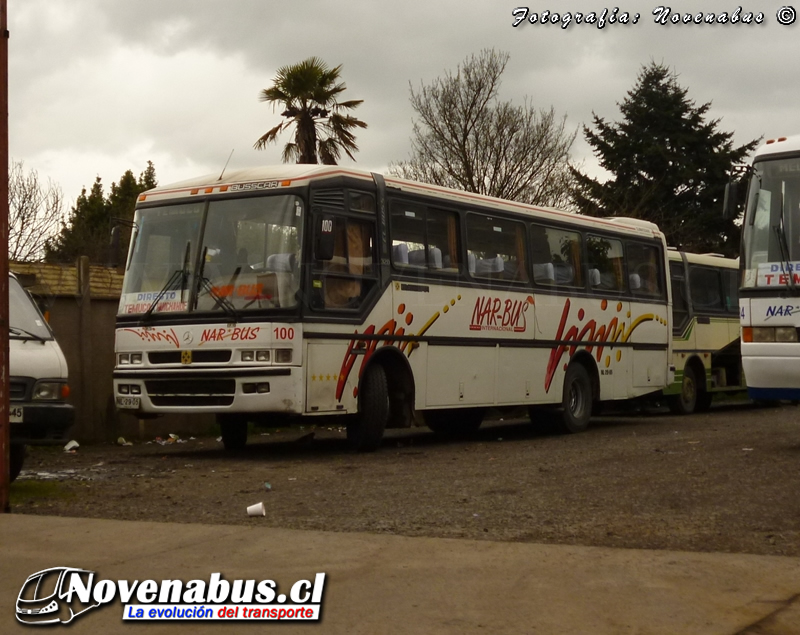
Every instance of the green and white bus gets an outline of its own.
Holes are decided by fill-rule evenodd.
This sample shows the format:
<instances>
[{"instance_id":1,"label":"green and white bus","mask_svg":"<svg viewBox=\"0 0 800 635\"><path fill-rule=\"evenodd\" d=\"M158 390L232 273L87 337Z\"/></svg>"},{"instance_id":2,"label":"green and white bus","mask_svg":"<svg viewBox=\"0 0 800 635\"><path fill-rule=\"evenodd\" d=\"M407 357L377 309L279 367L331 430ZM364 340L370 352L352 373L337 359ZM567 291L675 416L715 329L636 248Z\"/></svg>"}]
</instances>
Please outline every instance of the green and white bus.
<instances>
[{"instance_id":1,"label":"green and white bus","mask_svg":"<svg viewBox=\"0 0 800 635\"><path fill-rule=\"evenodd\" d=\"M675 380L664 392L671 410L681 415L708 409L715 393L746 390L741 361L738 293L739 261L712 254L699 255L669 249L669 268L672 291L673 338L672 343L673 362L676 370Z\"/></svg>"}]
</instances>

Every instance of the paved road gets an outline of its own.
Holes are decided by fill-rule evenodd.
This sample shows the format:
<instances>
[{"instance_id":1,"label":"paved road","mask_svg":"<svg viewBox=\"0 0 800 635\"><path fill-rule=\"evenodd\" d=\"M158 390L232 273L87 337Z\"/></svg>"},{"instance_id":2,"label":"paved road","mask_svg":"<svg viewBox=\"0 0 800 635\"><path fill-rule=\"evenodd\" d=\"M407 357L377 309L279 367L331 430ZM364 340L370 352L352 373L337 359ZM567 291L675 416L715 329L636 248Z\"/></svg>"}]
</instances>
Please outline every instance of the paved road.
<instances>
[{"instance_id":1,"label":"paved road","mask_svg":"<svg viewBox=\"0 0 800 635\"><path fill-rule=\"evenodd\" d=\"M229 579L273 579L284 586L324 571L327 575L321 624L271 625L273 632L285 627L291 633L371 634L390 633L517 634L521 633L660 634L788 635L800 632L800 558L636 550L305 531L264 528L255 517L250 526L215 526L69 518L10 514L0 518L0 633L32 633L30 628L14 623L14 602L22 584L29 574L54 566L74 566L95 571L100 579L118 580L207 579L217 571ZM190 631L198 633L242 632L244 623L165 623L133 624L121 621L122 609L119 604L93 609L75 619L69 633L130 633L145 630L150 634Z\"/></svg>"}]
</instances>

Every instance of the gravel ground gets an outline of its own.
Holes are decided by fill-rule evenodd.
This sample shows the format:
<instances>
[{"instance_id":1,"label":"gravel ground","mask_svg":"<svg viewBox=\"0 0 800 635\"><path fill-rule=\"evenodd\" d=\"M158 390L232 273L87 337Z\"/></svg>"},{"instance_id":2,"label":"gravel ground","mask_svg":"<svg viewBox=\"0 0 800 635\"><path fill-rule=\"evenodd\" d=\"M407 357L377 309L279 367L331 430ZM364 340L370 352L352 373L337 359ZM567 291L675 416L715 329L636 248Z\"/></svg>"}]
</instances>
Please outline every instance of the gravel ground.
<instances>
[{"instance_id":1,"label":"gravel ground","mask_svg":"<svg viewBox=\"0 0 800 635\"><path fill-rule=\"evenodd\" d=\"M348 453L343 428L311 427L252 432L245 450L227 454L215 437L174 440L148 443L83 445L72 453L50 447L31 447L23 473L11 489L12 513L214 524L259 524L272 527L585 545L800 556L800 410L791 405L762 409L747 405L715 404L709 413L679 418L659 411L613 414L595 419L586 433L567 436L545 435L527 420L488 421L470 441L443 441L424 428L388 432L381 449L373 454ZM264 501L266 517L247 517L246 506Z\"/></svg>"}]
</instances>

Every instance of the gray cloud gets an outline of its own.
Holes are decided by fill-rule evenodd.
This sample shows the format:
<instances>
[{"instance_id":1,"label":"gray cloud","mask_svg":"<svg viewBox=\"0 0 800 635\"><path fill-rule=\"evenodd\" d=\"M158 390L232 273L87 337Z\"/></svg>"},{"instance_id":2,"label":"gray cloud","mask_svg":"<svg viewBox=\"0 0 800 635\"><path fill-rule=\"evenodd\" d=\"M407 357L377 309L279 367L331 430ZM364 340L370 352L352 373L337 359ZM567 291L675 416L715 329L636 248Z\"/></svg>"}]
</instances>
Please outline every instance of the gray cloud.
<instances>
[{"instance_id":1,"label":"gray cloud","mask_svg":"<svg viewBox=\"0 0 800 635\"><path fill-rule=\"evenodd\" d=\"M11 153L63 185L67 197L73 197L99 173L108 184L128 168L139 172L148 158L154 160L162 183L221 168L231 149L236 148L232 163L241 166L280 161L279 146L260 153L251 149L256 138L279 120L270 107L257 101L259 90L269 85L278 68L316 54L331 64L342 64L349 97L365 100L357 115L370 125L358 134L358 166L378 170L408 155L413 113L408 102L409 86L432 80L482 48L493 47L511 53L501 92L502 98L520 100L526 95L542 108L553 106L575 128L591 122L592 112L614 121L619 115L617 105L633 85L641 66L652 60L670 65L698 104L712 101L711 117L722 119L722 129L734 131L737 144L758 137L798 132L794 114L800 88L800 71L794 63L798 26L780 27L774 17L780 4L747 5L744 10L765 12L764 26L654 25L652 11L659 4L630 0L619 11L640 12L638 25L612 24L601 30L590 25L511 25L515 3L501 4L475 0L391 3L362 0L340 4L322 0L289 3L258 0L141 0L135 3L118 0L9 0ZM530 11L556 10L586 13L604 8L597 1L529 1ZM680 9L696 12L710 6L716 13L735 10L739 3L690 1ZM580 137L574 148L575 160L593 164L589 147Z\"/></svg>"}]
</instances>

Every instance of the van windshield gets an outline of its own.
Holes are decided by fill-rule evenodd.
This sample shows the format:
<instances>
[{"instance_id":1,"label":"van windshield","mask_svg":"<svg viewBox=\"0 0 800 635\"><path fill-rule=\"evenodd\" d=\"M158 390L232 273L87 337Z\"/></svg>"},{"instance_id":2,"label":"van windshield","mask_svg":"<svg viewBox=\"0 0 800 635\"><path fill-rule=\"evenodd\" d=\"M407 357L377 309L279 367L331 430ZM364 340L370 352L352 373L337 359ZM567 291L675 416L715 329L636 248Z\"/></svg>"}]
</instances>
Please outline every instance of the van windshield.
<instances>
[{"instance_id":1,"label":"van windshield","mask_svg":"<svg viewBox=\"0 0 800 635\"><path fill-rule=\"evenodd\" d=\"M43 317L31 298L16 279L10 276L9 281L9 338L14 339L53 339L52 334Z\"/></svg>"}]
</instances>

